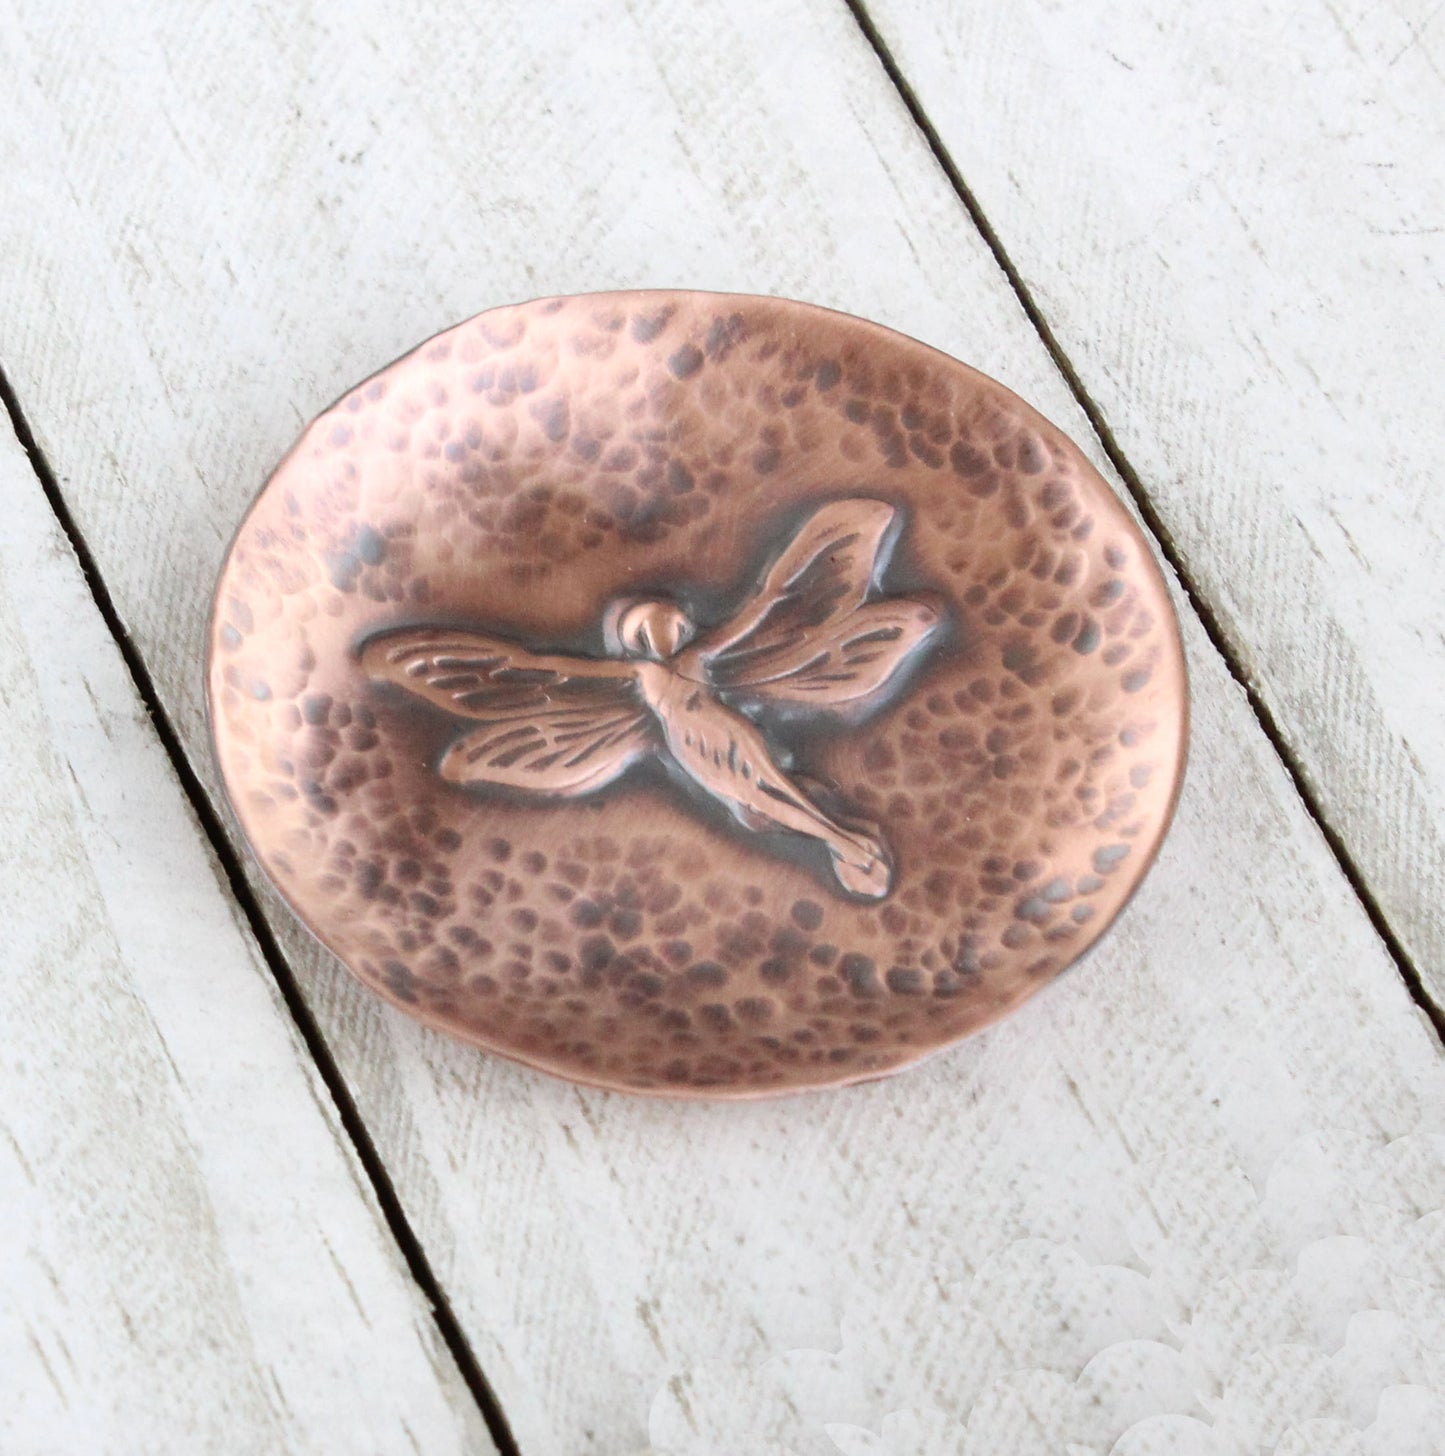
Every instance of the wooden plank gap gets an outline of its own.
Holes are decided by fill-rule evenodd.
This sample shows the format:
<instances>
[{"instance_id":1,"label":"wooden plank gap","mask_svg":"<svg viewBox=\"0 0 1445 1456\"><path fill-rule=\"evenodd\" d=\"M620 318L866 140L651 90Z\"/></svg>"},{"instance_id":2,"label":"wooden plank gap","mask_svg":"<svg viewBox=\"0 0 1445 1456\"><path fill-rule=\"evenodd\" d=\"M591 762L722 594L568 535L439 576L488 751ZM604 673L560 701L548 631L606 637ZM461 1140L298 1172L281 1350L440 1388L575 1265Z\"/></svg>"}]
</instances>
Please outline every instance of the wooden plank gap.
<instances>
[{"instance_id":1,"label":"wooden plank gap","mask_svg":"<svg viewBox=\"0 0 1445 1456\"><path fill-rule=\"evenodd\" d=\"M115 643L191 808L209 842L289 1012L337 1110L343 1130L350 1141L413 1280L427 1300L437 1329L480 1411L500 1456L521 1456L507 1420L417 1236L407 1218L391 1178L244 873L241 861L187 756L160 699L141 654L119 616L94 557L79 530L55 474L41 450L5 371L0 367L0 398L13 430L72 549L97 608Z\"/></svg>"},{"instance_id":2,"label":"wooden plank gap","mask_svg":"<svg viewBox=\"0 0 1445 1456\"><path fill-rule=\"evenodd\" d=\"M1096 401L1092 397L942 139L861 0L843 0L963 207L1007 280L1020 305L1082 409L1109 460L1130 493L1140 515L1198 617L1209 640L1244 693L1253 714L1283 764L1300 799L1392 959L1418 1009L1445 1045L1445 1008L1430 997L1417 967L1409 956L1339 832L1326 813L1304 767L1286 739L1275 716L1251 680L1239 650L1195 582L1175 541Z\"/></svg>"}]
</instances>

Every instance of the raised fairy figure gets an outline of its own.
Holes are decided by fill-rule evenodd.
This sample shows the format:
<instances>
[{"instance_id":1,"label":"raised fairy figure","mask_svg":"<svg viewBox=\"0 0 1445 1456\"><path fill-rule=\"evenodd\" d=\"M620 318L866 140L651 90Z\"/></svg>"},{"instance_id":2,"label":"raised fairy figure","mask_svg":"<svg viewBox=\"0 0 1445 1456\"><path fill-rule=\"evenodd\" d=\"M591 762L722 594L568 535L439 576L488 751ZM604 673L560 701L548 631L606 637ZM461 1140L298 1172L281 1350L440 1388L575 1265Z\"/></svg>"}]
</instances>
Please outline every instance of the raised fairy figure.
<instances>
[{"instance_id":1,"label":"raised fairy figure","mask_svg":"<svg viewBox=\"0 0 1445 1456\"><path fill-rule=\"evenodd\" d=\"M886 502L855 498L826 503L804 521L753 592L728 620L701 631L677 603L659 598L622 598L608 606L603 624L607 658L538 653L490 633L441 629L402 630L372 638L361 651L364 669L479 725L448 748L438 766L443 777L456 783L497 785L551 797L573 797L597 790L647 755L661 754L751 829L788 831L822 842L843 889L869 899L887 895L893 874L890 853L877 828L825 813L778 764L753 717L772 709L833 711L854 722L875 707L940 624L939 614L926 601L898 596L869 600L890 549L884 545L896 513Z\"/></svg>"}]
</instances>

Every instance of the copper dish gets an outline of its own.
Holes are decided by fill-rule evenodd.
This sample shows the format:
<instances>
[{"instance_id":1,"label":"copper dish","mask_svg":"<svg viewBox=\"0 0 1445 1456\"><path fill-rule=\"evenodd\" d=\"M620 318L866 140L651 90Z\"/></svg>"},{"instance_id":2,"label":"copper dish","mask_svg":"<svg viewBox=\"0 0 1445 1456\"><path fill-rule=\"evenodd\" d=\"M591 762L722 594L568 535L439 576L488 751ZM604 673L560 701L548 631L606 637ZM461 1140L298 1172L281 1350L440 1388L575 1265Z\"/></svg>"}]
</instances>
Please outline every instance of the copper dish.
<instances>
[{"instance_id":1,"label":"copper dish","mask_svg":"<svg viewBox=\"0 0 1445 1456\"><path fill-rule=\"evenodd\" d=\"M250 508L221 571L210 627L206 684L216 755L236 814L259 861L306 925L366 984L423 1021L541 1069L592 1085L668 1095L749 1096L855 1081L894 1071L996 1019L1061 972L1102 934L1147 870L1170 820L1185 757L1187 692L1178 626L1142 534L1074 445L1014 394L962 364L876 324L786 300L689 292L637 292L550 299L489 311L436 337L347 394L308 428Z\"/></svg>"}]
</instances>

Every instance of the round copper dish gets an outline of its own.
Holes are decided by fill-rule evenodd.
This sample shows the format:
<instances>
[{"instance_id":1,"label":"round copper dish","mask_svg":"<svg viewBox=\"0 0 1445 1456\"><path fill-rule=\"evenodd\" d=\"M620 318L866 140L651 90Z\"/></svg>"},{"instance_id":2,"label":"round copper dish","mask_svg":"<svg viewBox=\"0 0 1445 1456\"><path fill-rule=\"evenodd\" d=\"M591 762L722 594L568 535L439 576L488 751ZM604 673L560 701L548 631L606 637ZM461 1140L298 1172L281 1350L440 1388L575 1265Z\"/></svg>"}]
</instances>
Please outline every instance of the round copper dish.
<instances>
[{"instance_id":1,"label":"round copper dish","mask_svg":"<svg viewBox=\"0 0 1445 1456\"><path fill-rule=\"evenodd\" d=\"M1102 934L1149 866L1171 815L1185 754L1187 691L1178 630L1161 577L1128 514L1070 441L999 384L909 338L851 317L780 299L647 291L553 299L493 310L441 334L352 391L311 425L256 499L221 570L209 637L208 694L218 764L257 858L307 925L368 985L424 1021L544 1070L593 1085L672 1095L749 1096L870 1078L901 1067L997 1018L1061 972Z\"/></svg>"}]
</instances>

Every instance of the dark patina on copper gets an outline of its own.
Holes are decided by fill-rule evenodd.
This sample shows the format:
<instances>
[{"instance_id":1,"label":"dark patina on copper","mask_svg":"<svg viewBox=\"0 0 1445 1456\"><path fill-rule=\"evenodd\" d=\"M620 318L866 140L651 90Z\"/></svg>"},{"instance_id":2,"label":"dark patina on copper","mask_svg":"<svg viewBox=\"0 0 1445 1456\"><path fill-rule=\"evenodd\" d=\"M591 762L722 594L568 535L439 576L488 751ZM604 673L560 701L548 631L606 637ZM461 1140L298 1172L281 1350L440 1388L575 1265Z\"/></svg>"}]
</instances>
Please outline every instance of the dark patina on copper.
<instances>
[{"instance_id":1,"label":"dark patina on copper","mask_svg":"<svg viewBox=\"0 0 1445 1456\"><path fill-rule=\"evenodd\" d=\"M211 627L207 688L219 763L239 819L260 861L305 922L364 981L423 1020L528 1063L588 1083L667 1094L750 1095L877 1077L992 1021L1058 973L1099 936L1145 872L1168 824L1182 769L1188 698L1176 620L1142 537L1107 486L1066 438L1002 386L915 341L850 317L783 300L695 293L629 293L547 300L488 312L439 336L357 388L311 425L252 506L221 573Z\"/></svg>"}]
</instances>

